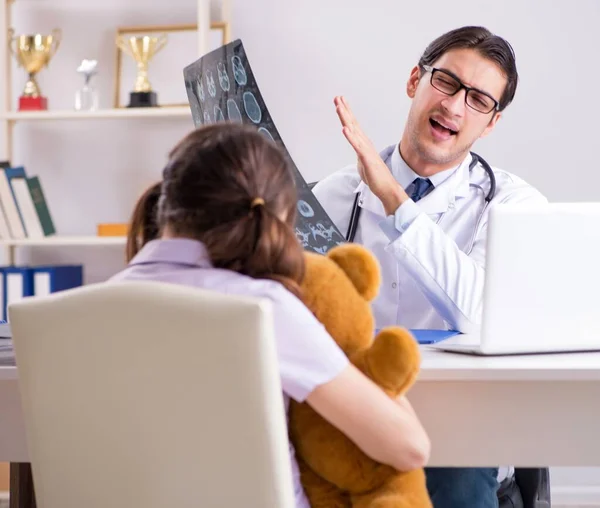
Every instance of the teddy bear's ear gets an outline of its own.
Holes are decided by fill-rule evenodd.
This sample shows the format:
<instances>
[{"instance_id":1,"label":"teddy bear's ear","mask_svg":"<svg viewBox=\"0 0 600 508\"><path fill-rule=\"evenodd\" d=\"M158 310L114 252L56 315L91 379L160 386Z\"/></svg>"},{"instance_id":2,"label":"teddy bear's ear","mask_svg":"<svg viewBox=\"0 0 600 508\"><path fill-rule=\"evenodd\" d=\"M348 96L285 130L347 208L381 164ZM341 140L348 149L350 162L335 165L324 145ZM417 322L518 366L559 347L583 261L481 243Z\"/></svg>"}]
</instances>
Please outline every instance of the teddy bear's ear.
<instances>
[{"instance_id":1,"label":"teddy bear's ear","mask_svg":"<svg viewBox=\"0 0 600 508\"><path fill-rule=\"evenodd\" d=\"M345 273L352 282L361 296L367 301L371 301L377 296L381 282L380 267L374 255L366 248L358 244L350 243L343 244L332 249L327 253L327 257L333 260Z\"/></svg>"}]
</instances>

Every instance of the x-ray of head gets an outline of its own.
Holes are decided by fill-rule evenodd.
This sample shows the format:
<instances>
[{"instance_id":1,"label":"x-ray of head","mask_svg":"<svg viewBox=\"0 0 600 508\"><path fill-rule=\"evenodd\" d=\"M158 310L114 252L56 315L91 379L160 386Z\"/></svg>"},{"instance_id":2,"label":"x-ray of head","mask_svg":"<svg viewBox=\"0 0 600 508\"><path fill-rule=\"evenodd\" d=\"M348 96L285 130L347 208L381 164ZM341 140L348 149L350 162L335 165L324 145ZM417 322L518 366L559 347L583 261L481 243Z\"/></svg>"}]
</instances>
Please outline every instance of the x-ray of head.
<instances>
[{"instance_id":1,"label":"x-ray of head","mask_svg":"<svg viewBox=\"0 0 600 508\"><path fill-rule=\"evenodd\" d=\"M342 243L346 240L328 216L309 188L286 148L267 107L249 63L242 41L236 40L208 53L184 69L184 79L195 127L217 122L230 121L253 125L266 138L279 144L287 156L294 175L298 196L297 208L296 237L305 249L323 254L335 246ZM286 86L282 80L281 86Z\"/></svg>"}]
</instances>

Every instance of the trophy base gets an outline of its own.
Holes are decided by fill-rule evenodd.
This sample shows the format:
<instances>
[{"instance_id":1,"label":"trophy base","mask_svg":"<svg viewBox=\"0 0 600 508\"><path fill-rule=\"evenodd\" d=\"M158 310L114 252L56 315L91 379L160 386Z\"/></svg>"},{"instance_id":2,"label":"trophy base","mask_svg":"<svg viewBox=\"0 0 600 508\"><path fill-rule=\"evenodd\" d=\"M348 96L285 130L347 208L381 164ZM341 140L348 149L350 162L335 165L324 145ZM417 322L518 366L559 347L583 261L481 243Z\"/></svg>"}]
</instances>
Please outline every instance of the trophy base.
<instances>
[{"instance_id":1,"label":"trophy base","mask_svg":"<svg viewBox=\"0 0 600 508\"><path fill-rule=\"evenodd\" d=\"M29 111L48 110L48 105L47 98L42 96L35 97L31 97L21 96L19 98L19 102L18 111Z\"/></svg>"},{"instance_id":2,"label":"trophy base","mask_svg":"<svg viewBox=\"0 0 600 508\"><path fill-rule=\"evenodd\" d=\"M128 108L143 107L158 107L157 98L157 94L153 91L148 92L130 92L130 100Z\"/></svg>"}]
</instances>

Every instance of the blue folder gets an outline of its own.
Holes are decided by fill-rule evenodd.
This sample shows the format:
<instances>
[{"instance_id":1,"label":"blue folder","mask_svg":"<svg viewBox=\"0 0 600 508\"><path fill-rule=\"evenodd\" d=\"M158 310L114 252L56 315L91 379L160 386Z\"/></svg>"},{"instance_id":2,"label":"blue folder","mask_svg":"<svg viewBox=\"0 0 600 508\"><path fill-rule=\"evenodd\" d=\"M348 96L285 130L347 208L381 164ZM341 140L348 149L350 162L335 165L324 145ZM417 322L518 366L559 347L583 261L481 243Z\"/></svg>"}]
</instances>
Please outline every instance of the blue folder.
<instances>
[{"instance_id":1,"label":"blue folder","mask_svg":"<svg viewBox=\"0 0 600 508\"><path fill-rule=\"evenodd\" d=\"M431 344L439 342L459 334L460 332L453 330L445 330L423 329L411 329L410 331L418 342L421 344Z\"/></svg>"},{"instance_id":2,"label":"blue folder","mask_svg":"<svg viewBox=\"0 0 600 508\"><path fill-rule=\"evenodd\" d=\"M456 335L460 334L460 332L453 330L420 329L409 329L410 333L412 334L419 344L431 344L439 342L449 338ZM376 330L376 334L380 331Z\"/></svg>"}]
</instances>

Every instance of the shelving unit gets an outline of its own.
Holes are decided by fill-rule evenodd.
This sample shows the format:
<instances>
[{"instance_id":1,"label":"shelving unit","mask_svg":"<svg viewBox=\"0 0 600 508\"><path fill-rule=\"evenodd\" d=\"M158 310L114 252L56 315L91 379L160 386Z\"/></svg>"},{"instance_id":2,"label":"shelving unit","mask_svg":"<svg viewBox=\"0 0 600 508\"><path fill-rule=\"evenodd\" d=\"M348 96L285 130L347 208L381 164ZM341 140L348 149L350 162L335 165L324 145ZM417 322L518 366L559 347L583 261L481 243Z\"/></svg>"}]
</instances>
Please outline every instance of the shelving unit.
<instances>
[{"instance_id":1,"label":"shelving unit","mask_svg":"<svg viewBox=\"0 0 600 508\"><path fill-rule=\"evenodd\" d=\"M0 240L0 245L7 248L11 247L26 246L90 246L125 245L125 237L81 236L51 236L37 239L32 238L17 240Z\"/></svg>"},{"instance_id":2,"label":"shelving unit","mask_svg":"<svg viewBox=\"0 0 600 508\"><path fill-rule=\"evenodd\" d=\"M22 122L81 121L108 120L171 119L187 119L191 123L190 108L186 106L147 108L128 108L108 109L86 112L71 110L15 111L11 87L11 55L9 50L7 33L11 23L11 9L20 0L0 0L0 39L0 73L4 73L5 93L0 95L0 121L4 128L4 135L0 142L0 159L7 159L12 161L14 129ZM15 264L15 249L22 247L49 247L82 246L100 247L125 245L125 237L63 236L57 236L38 239L12 240L0 240L0 249L5 250L8 263ZM230 0L220 0L218 8L211 7L211 0L196 0L197 11L196 16L198 55L206 54L209 47L209 35L211 22L229 22L231 18L230 13Z\"/></svg>"},{"instance_id":3,"label":"shelving unit","mask_svg":"<svg viewBox=\"0 0 600 508\"><path fill-rule=\"evenodd\" d=\"M126 237L80 236L52 236L43 238L31 238L16 240L0 240L0 248L5 249L8 264L15 265L16 249L22 247L73 247L77 246L82 247L88 246L93 247L125 246L126 241Z\"/></svg>"},{"instance_id":4,"label":"shelving unit","mask_svg":"<svg viewBox=\"0 0 600 508\"><path fill-rule=\"evenodd\" d=\"M104 109L86 112L66 110L46 111L14 111L1 113L1 119L9 122L30 121L65 120L83 120L106 119L149 118L172 118L182 117L191 118L190 107L156 107L158 108Z\"/></svg>"}]
</instances>

